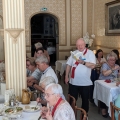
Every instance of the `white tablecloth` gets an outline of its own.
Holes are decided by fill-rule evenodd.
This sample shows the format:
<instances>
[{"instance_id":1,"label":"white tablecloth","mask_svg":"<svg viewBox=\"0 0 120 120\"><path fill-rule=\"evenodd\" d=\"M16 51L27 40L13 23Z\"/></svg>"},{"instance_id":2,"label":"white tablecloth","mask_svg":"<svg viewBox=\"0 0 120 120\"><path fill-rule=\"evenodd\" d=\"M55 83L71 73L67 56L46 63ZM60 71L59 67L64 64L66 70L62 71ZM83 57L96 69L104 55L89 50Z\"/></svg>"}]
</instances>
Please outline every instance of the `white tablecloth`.
<instances>
[{"instance_id":1,"label":"white tablecloth","mask_svg":"<svg viewBox=\"0 0 120 120\"><path fill-rule=\"evenodd\" d=\"M55 67L56 72L59 71L61 76L62 76L65 70L67 65L66 64L67 60L58 60L57 62L56 60L55 66L56 64L56 69Z\"/></svg>"},{"instance_id":2,"label":"white tablecloth","mask_svg":"<svg viewBox=\"0 0 120 120\"><path fill-rule=\"evenodd\" d=\"M40 111L36 111L38 112L29 113L27 112L23 112L22 114L22 118L19 120L38 120L38 119L40 115ZM31 101L31 102L32 103L26 105L30 105L35 105L35 107L37 103L35 102L37 101ZM19 106L24 108L24 106L27 106L22 104L19 105ZM0 116L0 120L2 120L2 116ZM42 118L41 120L43 120Z\"/></svg>"},{"instance_id":3,"label":"white tablecloth","mask_svg":"<svg viewBox=\"0 0 120 120\"><path fill-rule=\"evenodd\" d=\"M98 80L94 82L96 83L95 84L93 96L95 104L98 105L98 100L102 101L104 103L108 106L108 112L111 117L110 105L110 102L114 102L114 101L118 96L119 93L120 95L120 87L118 87L117 88L116 83L109 83L103 82L106 80Z\"/></svg>"}]
</instances>

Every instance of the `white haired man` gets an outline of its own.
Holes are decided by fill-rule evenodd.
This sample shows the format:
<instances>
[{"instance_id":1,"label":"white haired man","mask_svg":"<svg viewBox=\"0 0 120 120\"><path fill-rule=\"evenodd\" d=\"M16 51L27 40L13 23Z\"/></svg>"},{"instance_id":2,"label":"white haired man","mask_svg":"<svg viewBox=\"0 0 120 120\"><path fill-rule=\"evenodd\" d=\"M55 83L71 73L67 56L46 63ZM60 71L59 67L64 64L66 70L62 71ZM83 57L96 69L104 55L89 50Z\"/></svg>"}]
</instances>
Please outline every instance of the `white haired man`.
<instances>
[{"instance_id":1,"label":"white haired man","mask_svg":"<svg viewBox=\"0 0 120 120\"><path fill-rule=\"evenodd\" d=\"M47 100L47 104L48 103L50 108L52 108L52 110L48 109L44 107L43 109L42 107L42 116L46 118L48 120L75 120L75 116L73 110L70 105L66 100L62 99L62 96L60 96L64 93L63 92L61 85L52 83L45 87L45 99Z\"/></svg>"},{"instance_id":2,"label":"white haired man","mask_svg":"<svg viewBox=\"0 0 120 120\"><path fill-rule=\"evenodd\" d=\"M82 101L82 106L81 106L88 114L89 108L89 100L88 102L89 96L89 88L91 84L92 86L92 82L90 78L91 74L91 69L95 67L96 61L96 59L94 53L90 50L85 47L85 43L83 39L81 38L77 40L76 43L77 51L76 49L73 53L75 54L81 52L83 53L84 59L84 60L81 59L77 60L72 57L72 54L69 58L66 64L67 64L65 79L65 82L67 85L69 80L69 94L75 98L76 100L78 99L78 95L81 95ZM69 79L69 75L70 73L70 77Z\"/></svg>"},{"instance_id":3,"label":"white haired man","mask_svg":"<svg viewBox=\"0 0 120 120\"><path fill-rule=\"evenodd\" d=\"M38 67L38 69L42 72L42 76L41 77L40 82L46 77L50 76L54 78L55 79L55 83L58 83L58 79L54 71L51 67L50 65L49 67L49 62L48 58L44 55L42 55L36 59L36 63ZM35 83L31 84L31 86L38 90L44 91L42 89L42 88Z\"/></svg>"}]
</instances>

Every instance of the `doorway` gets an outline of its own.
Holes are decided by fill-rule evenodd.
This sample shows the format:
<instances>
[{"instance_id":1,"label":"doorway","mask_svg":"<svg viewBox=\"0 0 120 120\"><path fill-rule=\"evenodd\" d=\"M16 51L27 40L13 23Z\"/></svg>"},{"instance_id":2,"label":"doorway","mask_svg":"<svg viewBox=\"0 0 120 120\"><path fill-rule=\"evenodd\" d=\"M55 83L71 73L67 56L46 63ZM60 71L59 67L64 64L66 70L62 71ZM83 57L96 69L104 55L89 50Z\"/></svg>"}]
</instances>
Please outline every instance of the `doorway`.
<instances>
[{"instance_id":1,"label":"doorway","mask_svg":"<svg viewBox=\"0 0 120 120\"><path fill-rule=\"evenodd\" d=\"M30 23L31 21L31 55L33 58L36 48L35 50L35 46L34 44L38 42L42 43L44 49L47 50L48 53L50 57L50 65L55 65L55 61L57 60L57 56L59 40L58 29L58 21L57 17L51 14L45 13L41 13L37 14L32 17Z\"/></svg>"}]
</instances>

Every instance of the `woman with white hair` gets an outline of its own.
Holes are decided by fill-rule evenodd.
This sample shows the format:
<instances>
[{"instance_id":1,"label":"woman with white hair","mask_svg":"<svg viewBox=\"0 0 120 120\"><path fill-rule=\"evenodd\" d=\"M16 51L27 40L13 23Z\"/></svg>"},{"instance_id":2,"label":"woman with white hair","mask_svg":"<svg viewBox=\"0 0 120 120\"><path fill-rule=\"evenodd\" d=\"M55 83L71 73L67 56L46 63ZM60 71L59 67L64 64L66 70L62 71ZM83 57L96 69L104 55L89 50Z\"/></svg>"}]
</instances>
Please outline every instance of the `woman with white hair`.
<instances>
[{"instance_id":1,"label":"woman with white hair","mask_svg":"<svg viewBox=\"0 0 120 120\"><path fill-rule=\"evenodd\" d=\"M116 64L115 63L117 59L117 55L114 53L112 52L108 54L107 57L107 62L102 65L101 69L101 73L99 77L99 79L103 80L106 79L104 80L108 79L112 79L117 76L118 72L118 71L120 68L120 66Z\"/></svg>"},{"instance_id":2,"label":"woman with white hair","mask_svg":"<svg viewBox=\"0 0 120 120\"><path fill-rule=\"evenodd\" d=\"M107 79L111 80L115 78L116 76L117 78L118 71L120 68L120 66L116 64L115 63L117 59L117 55L114 53L112 52L108 54L107 57L107 62L103 64L101 68L101 72L99 78L99 80L109 80ZM102 109L102 116L106 118L107 116L108 118L107 110L107 106L102 102L100 102L100 106Z\"/></svg>"},{"instance_id":3,"label":"woman with white hair","mask_svg":"<svg viewBox=\"0 0 120 120\"><path fill-rule=\"evenodd\" d=\"M48 120L75 120L75 116L73 110L70 105L66 100L62 99L63 90L62 89L61 85L52 83L45 87L45 98L48 104L48 107L52 108L52 110L51 110L48 108L48 109L44 107L42 110L42 116L46 118ZM46 109L47 109L47 112L43 111Z\"/></svg>"},{"instance_id":4,"label":"woman with white hair","mask_svg":"<svg viewBox=\"0 0 120 120\"><path fill-rule=\"evenodd\" d=\"M37 98L37 102L42 104L43 106L47 105L47 103L43 95L44 91L46 86L52 83L56 83L55 79L53 77L49 76L44 78L40 81L38 88L37 86L38 90L40 87L40 90L43 89L41 94L40 98Z\"/></svg>"}]
</instances>

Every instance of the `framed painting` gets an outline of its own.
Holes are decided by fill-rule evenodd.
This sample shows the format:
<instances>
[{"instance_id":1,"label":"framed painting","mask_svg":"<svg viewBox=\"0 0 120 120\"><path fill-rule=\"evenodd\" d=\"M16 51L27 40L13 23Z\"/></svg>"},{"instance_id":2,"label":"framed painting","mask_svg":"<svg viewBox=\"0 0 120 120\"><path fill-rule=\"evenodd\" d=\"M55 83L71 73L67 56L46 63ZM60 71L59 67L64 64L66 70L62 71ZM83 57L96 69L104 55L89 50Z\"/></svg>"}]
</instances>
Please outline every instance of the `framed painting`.
<instances>
[{"instance_id":1,"label":"framed painting","mask_svg":"<svg viewBox=\"0 0 120 120\"><path fill-rule=\"evenodd\" d=\"M113 1L105 4L105 13L106 11L105 18L105 34L108 35L112 35L112 36L116 35L120 35L120 0L115 0L117 1Z\"/></svg>"}]
</instances>

